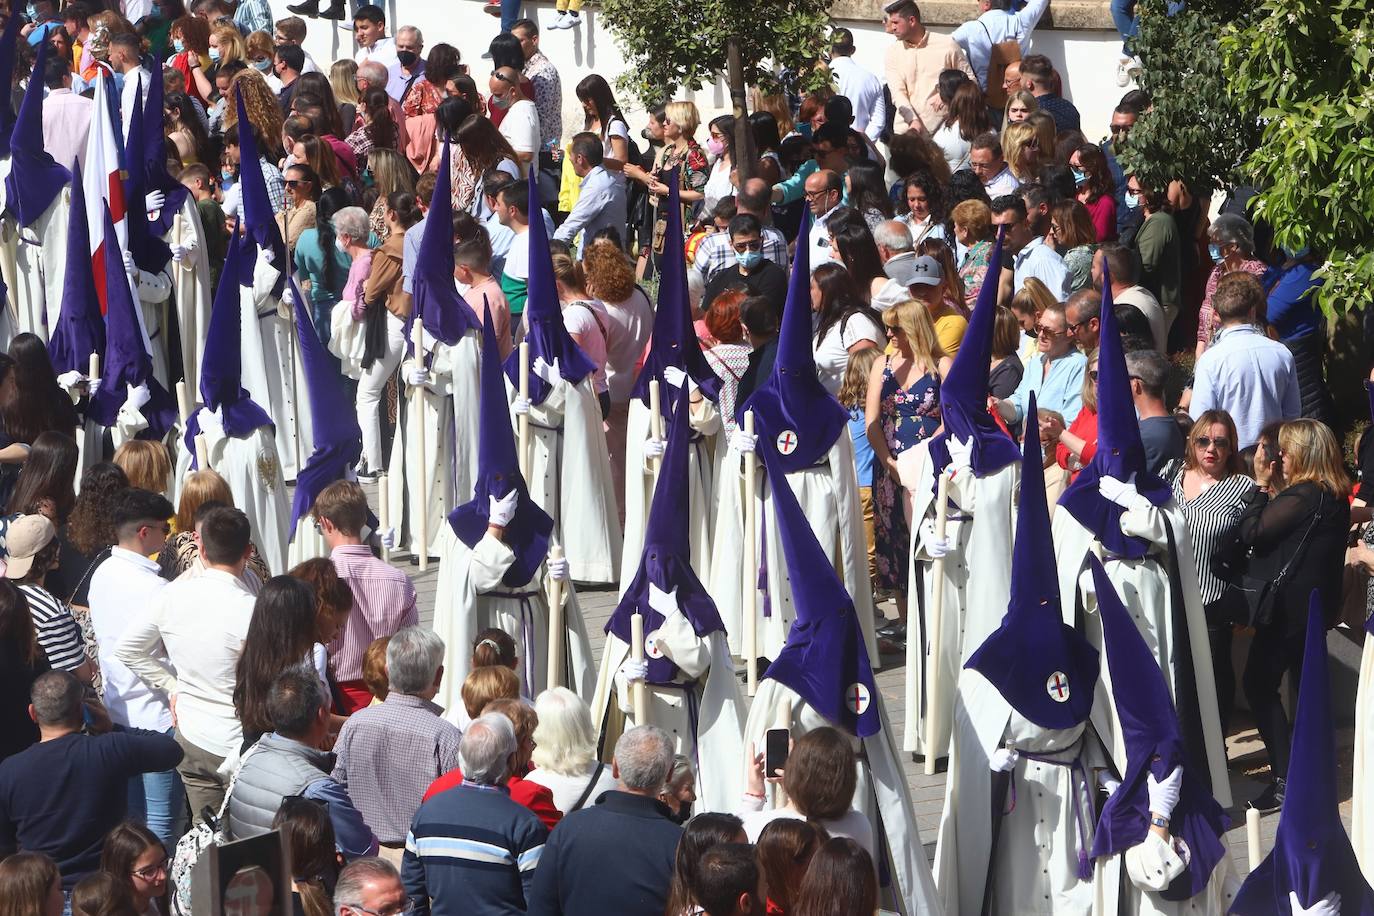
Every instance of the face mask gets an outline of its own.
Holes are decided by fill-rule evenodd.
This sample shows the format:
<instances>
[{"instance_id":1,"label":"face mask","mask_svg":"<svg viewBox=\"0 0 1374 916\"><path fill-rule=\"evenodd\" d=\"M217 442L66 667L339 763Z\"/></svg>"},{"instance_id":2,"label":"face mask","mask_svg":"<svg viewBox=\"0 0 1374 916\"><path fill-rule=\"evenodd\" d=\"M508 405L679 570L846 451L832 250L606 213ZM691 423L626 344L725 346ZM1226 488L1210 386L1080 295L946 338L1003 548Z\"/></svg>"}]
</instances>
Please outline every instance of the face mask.
<instances>
[{"instance_id":1,"label":"face mask","mask_svg":"<svg viewBox=\"0 0 1374 916\"><path fill-rule=\"evenodd\" d=\"M1214 262L1220 262L1223 257L1220 246L1214 243L1208 245L1208 254L1210 259Z\"/></svg>"},{"instance_id":2,"label":"face mask","mask_svg":"<svg viewBox=\"0 0 1374 916\"><path fill-rule=\"evenodd\" d=\"M269 72L272 68L272 62L269 58L251 61L252 66L257 70L261 72Z\"/></svg>"},{"instance_id":3,"label":"face mask","mask_svg":"<svg viewBox=\"0 0 1374 916\"><path fill-rule=\"evenodd\" d=\"M1076 187L1081 187L1088 179L1086 173L1078 169L1072 169L1072 172Z\"/></svg>"},{"instance_id":4,"label":"face mask","mask_svg":"<svg viewBox=\"0 0 1374 916\"><path fill-rule=\"evenodd\" d=\"M1137 209L1140 205L1140 199L1138 194L1128 191L1124 197L1124 202L1127 208L1132 209Z\"/></svg>"},{"instance_id":5,"label":"face mask","mask_svg":"<svg viewBox=\"0 0 1374 916\"><path fill-rule=\"evenodd\" d=\"M230 169L221 169L221 184L226 186L232 184L235 179L235 173Z\"/></svg>"},{"instance_id":6,"label":"face mask","mask_svg":"<svg viewBox=\"0 0 1374 916\"><path fill-rule=\"evenodd\" d=\"M761 251L754 251L750 250L741 253L737 252L735 256L740 267L746 270L751 270L760 264L763 258Z\"/></svg>"},{"instance_id":7,"label":"face mask","mask_svg":"<svg viewBox=\"0 0 1374 916\"><path fill-rule=\"evenodd\" d=\"M346 246L344 242L341 238L336 237L335 242L335 246L339 252L344 253L347 251Z\"/></svg>"},{"instance_id":8,"label":"face mask","mask_svg":"<svg viewBox=\"0 0 1374 916\"><path fill-rule=\"evenodd\" d=\"M724 142L712 136L707 143L707 149L710 154L717 157L721 156L725 149Z\"/></svg>"},{"instance_id":9,"label":"face mask","mask_svg":"<svg viewBox=\"0 0 1374 916\"><path fill-rule=\"evenodd\" d=\"M179 39L173 39L173 50L177 53L183 53L185 50L185 46L183 40Z\"/></svg>"},{"instance_id":10,"label":"face mask","mask_svg":"<svg viewBox=\"0 0 1374 916\"><path fill-rule=\"evenodd\" d=\"M418 54L413 51L406 50L396 52L398 60L402 67L408 70L414 67L418 60Z\"/></svg>"},{"instance_id":11,"label":"face mask","mask_svg":"<svg viewBox=\"0 0 1374 916\"><path fill-rule=\"evenodd\" d=\"M218 48L210 48L208 51L208 56L212 62L218 62L221 58L221 50Z\"/></svg>"},{"instance_id":12,"label":"face mask","mask_svg":"<svg viewBox=\"0 0 1374 916\"><path fill-rule=\"evenodd\" d=\"M493 106L501 109L505 109L509 107L511 103L510 97L505 96L500 96L492 95L489 100Z\"/></svg>"}]
</instances>

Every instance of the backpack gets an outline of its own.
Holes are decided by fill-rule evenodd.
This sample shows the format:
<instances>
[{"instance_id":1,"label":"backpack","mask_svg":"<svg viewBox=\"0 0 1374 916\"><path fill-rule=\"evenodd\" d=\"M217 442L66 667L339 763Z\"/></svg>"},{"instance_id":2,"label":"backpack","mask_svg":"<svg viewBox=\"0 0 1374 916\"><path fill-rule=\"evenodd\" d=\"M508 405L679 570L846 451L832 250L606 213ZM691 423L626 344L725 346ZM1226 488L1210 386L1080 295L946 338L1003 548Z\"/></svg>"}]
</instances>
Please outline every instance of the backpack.
<instances>
[{"instance_id":1,"label":"backpack","mask_svg":"<svg viewBox=\"0 0 1374 916\"><path fill-rule=\"evenodd\" d=\"M231 777L218 813L212 816L207 805L203 821L193 827L178 840L168 873L170 906L173 916L192 916L192 876L195 867L206 850L213 846L223 845L228 841L224 828L229 803L239 774L243 765L256 749L256 745L244 755L237 764Z\"/></svg>"}]
</instances>

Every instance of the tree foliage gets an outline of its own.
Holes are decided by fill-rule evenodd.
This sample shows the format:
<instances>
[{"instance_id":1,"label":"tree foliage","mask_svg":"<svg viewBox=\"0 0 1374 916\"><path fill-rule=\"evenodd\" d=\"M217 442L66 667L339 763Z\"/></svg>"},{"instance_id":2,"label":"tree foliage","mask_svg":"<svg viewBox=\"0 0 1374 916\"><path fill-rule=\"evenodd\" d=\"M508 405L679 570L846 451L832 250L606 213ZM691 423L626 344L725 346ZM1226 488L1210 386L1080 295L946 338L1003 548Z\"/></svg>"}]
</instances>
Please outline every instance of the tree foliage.
<instances>
[{"instance_id":1,"label":"tree foliage","mask_svg":"<svg viewBox=\"0 0 1374 916\"><path fill-rule=\"evenodd\" d=\"M1374 39L1374 5L1367 0L1339 0L1321 4L1306 0L1264 0L1249 21L1228 30L1221 43L1232 99L1263 124L1260 141L1243 166L1259 189L1258 210L1275 229L1277 241L1291 250L1309 246L1328 257L1319 274L1324 282L1318 301L1329 314L1365 307L1374 299L1374 121L1374 75L1371 71L1371 43Z\"/></svg>"},{"instance_id":2,"label":"tree foliage","mask_svg":"<svg viewBox=\"0 0 1374 916\"><path fill-rule=\"evenodd\" d=\"M804 90L826 85L829 76L815 67L827 45L829 0L644 0L602 0L601 13L624 54L628 71L618 79L619 86L647 107L670 98L681 88L697 90L726 70L727 41L733 37L739 43L746 83L772 92L780 87L779 71L800 74L799 85Z\"/></svg>"},{"instance_id":3,"label":"tree foliage","mask_svg":"<svg viewBox=\"0 0 1374 916\"><path fill-rule=\"evenodd\" d=\"M1140 31L1133 48L1144 64L1138 81L1151 100L1152 108L1140 116L1130 135L1129 146L1122 154L1123 167L1151 187L1162 188L1175 179L1183 180L1194 194L1201 195L1230 185L1238 173L1238 166L1257 141L1257 126L1253 112L1245 109L1227 92L1227 76L1217 44L1227 23L1245 20L1253 5L1235 0L1188 0L1185 9L1170 15L1168 0L1142 0L1136 5Z\"/></svg>"}]
</instances>

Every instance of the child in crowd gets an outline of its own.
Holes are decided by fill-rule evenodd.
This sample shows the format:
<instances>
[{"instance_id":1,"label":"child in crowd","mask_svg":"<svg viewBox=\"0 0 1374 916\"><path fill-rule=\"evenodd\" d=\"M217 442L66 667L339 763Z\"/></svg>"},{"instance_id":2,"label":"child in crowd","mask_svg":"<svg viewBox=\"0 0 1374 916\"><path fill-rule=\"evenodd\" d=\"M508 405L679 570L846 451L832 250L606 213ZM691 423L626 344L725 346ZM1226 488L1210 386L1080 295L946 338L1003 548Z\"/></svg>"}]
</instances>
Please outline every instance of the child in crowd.
<instances>
[{"instance_id":1,"label":"child in crowd","mask_svg":"<svg viewBox=\"0 0 1374 916\"><path fill-rule=\"evenodd\" d=\"M187 188L196 204L206 245L206 250L211 272L211 288L217 288L220 270L226 257L228 240L224 210L216 199L216 180L204 164L196 163L183 168L178 177L181 184Z\"/></svg>"},{"instance_id":2,"label":"child in crowd","mask_svg":"<svg viewBox=\"0 0 1374 916\"><path fill-rule=\"evenodd\" d=\"M875 456L866 434L865 403L869 375L881 351L871 347L850 354L838 398L848 412L849 417L848 426L853 441L860 500L862 508L870 574L873 575L876 561L873 492Z\"/></svg>"}]
</instances>

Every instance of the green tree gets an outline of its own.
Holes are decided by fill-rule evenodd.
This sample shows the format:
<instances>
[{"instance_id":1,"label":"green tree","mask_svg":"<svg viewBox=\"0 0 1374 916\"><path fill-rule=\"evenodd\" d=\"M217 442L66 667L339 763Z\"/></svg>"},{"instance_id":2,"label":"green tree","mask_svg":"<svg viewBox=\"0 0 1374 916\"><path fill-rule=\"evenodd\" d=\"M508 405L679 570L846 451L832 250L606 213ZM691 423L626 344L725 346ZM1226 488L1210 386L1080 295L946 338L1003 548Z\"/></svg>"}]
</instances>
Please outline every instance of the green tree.
<instances>
[{"instance_id":1,"label":"green tree","mask_svg":"<svg viewBox=\"0 0 1374 916\"><path fill-rule=\"evenodd\" d=\"M1144 65L1138 80L1153 106L1139 118L1130 135L1129 146L1121 155L1122 166L1148 186L1161 189L1174 179L1183 180L1194 194L1201 196L1234 183L1241 162L1257 141L1256 116L1231 97L1217 42L1229 23L1248 18L1250 5L1236 0L1187 0L1186 9L1169 16L1167 0L1140 0L1136 7L1141 30L1133 46Z\"/></svg>"},{"instance_id":2,"label":"green tree","mask_svg":"<svg viewBox=\"0 0 1374 916\"><path fill-rule=\"evenodd\" d=\"M1235 103L1263 125L1260 141L1243 166L1259 190L1257 209L1275 229L1277 241L1291 250L1309 246L1327 258L1318 275L1324 282L1318 301L1329 315L1364 308L1374 299L1374 139L1370 112L1374 107L1374 74L1371 67L1371 43L1374 39L1374 6L1367 0L1340 0L1321 4L1306 0L1263 0L1249 19L1228 31L1221 43L1229 91Z\"/></svg>"}]
</instances>

